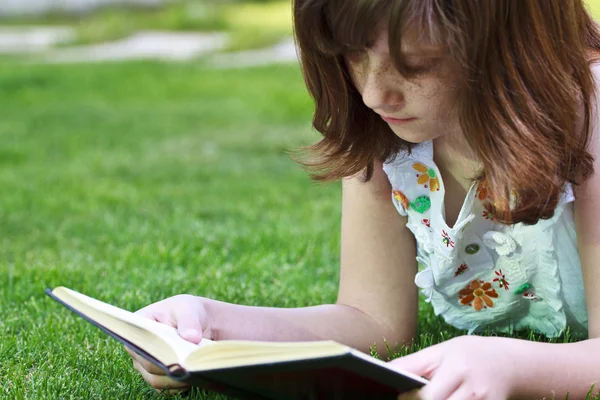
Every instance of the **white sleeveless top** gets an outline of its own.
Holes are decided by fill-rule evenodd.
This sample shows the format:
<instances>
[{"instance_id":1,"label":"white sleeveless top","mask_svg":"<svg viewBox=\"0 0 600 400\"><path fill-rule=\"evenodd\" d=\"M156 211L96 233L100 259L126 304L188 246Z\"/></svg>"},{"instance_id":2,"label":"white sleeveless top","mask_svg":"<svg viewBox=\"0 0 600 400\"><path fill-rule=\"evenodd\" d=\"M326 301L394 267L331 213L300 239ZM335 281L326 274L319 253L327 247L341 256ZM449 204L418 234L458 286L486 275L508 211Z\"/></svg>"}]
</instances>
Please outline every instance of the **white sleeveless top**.
<instances>
[{"instance_id":1,"label":"white sleeveless top","mask_svg":"<svg viewBox=\"0 0 600 400\"><path fill-rule=\"evenodd\" d=\"M420 270L414 281L428 301L432 304L436 315L441 315L446 322L460 329L469 329L469 334L489 328L497 332L508 332L528 328L552 337L559 336L568 325L575 334L587 335L587 315L582 274L574 226L573 202L574 198L571 186L567 184L553 217L533 225L516 224L506 225L494 222L494 217L483 208L481 200L486 200L487 190L484 185L475 183L471 186L454 227L448 227L445 221L444 185L437 167L433 161L433 143L428 142L413 146L412 153L402 152L383 166L393 189L392 201L401 215L408 216L407 226L416 237Z\"/></svg>"}]
</instances>

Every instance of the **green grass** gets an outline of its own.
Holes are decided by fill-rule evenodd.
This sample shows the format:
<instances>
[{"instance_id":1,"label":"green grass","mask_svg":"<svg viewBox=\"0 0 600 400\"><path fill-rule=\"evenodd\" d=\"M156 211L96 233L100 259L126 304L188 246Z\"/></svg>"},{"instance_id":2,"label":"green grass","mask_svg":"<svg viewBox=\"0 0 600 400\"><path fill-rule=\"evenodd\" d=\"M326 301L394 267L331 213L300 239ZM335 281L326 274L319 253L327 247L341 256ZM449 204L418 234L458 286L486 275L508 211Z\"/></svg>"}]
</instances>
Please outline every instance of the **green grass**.
<instances>
[{"instance_id":1,"label":"green grass","mask_svg":"<svg viewBox=\"0 0 600 400\"><path fill-rule=\"evenodd\" d=\"M3 20L2 24L17 25L42 24L49 25L66 25L75 26L76 39L64 45L85 45L122 39L140 30L193 31L225 31L230 33L230 45L224 50L231 51L265 47L276 44L283 38L292 35L291 2L283 0L267 2L218 2L206 0L180 0L163 7L155 8L108 7L84 16L77 17L61 14L51 14L38 17Z\"/></svg>"},{"instance_id":2,"label":"green grass","mask_svg":"<svg viewBox=\"0 0 600 400\"><path fill-rule=\"evenodd\" d=\"M120 399L159 398L131 367L130 359L119 344L43 295L44 288L65 285L131 311L174 294L190 293L242 304L289 307L335 302L339 267L340 184L320 185L311 182L304 171L284 153L316 140L309 128L312 108L297 67L276 67L222 72L205 69L201 66L136 63L95 66L18 66L5 63L0 78L0 99L3 105L3 117L0 121L0 227L0 338L0 398L21 399ZM412 348L391 348L392 358L464 333L448 327L422 302L418 338ZM195 390L189 398L221 399ZM543 340L526 332L520 336ZM573 340L566 336L557 341Z\"/></svg>"},{"instance_id":3,"label":"green grass","mask_svg":"<svg viewBox=\"0 0 600 400\"><path fill-rule=\"evenodd\" d=\"M63 284L131 310L177 293L189 292L240 303L297 306L334 301L337 281L339 215L339 185L322 186L310 182L305 172L284 153L315 139L309 128L311 105L296 67L277 67L244 71L218 72L191 65L133 64L104 66L42 67L4 66L0 82L5 117L0 120L0 200L2 235L0 239L0 338L0 398L134 398L148 396L148 388L130 368L130 362L120 346L42 295L45 288Z\"/></svg>"}]
</instances>

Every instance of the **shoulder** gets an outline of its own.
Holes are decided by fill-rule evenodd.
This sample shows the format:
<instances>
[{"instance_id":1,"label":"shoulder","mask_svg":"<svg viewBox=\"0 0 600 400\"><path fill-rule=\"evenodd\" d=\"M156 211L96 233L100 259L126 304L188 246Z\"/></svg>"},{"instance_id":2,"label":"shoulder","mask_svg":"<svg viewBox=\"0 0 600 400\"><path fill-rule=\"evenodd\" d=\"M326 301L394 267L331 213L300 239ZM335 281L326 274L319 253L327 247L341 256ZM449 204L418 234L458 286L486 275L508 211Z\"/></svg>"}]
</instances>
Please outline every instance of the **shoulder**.
<instances>
[{"instance_id":1,"label":"shoulder","mask_svg":"<svg viewBox=\"0 0 600 400\"><path fill-rule=\"evenodd\" d=\"M600 60L591 63L590 68L594 82L594 90L592 102L592 128L597 128L598 119L600 114L598 113L600 102Z\"/></svg>"},{"instance_id":2,"label":"shoulder","mask_svg":"<svg viewBox=\"0 0 600 400\"><path fill-rule=\"evenodd\" d=\"M597 221L600 216L600 207L597 207L597 202L600 197L600 88L600 62L596 62L591 65L591 69L595 82L594 96L592 97L589 138L587 149L594 159L593 164L593 174L579 185L574 186L576 207L576 218L579 222L578 237L587 241L588 236L593 236L594 240L600 240L600 232L593 226L592 221ZM581 112L580 127L583 125L583 112Z\"/></svg>"},{"instance_id":3,"label":"shoulder","mask_svg":"<svg viewBox=\"0 0 600 400\"><path fill-rule=\"evenodd\" d=\"M590 138L588 147L588 151L596 158L595 163L595 170L597 171L599 164L597 157L600 153L600 62L594 62L590 67L595 83L591 107L590 124Z\"/></svg>"}]
</instances>

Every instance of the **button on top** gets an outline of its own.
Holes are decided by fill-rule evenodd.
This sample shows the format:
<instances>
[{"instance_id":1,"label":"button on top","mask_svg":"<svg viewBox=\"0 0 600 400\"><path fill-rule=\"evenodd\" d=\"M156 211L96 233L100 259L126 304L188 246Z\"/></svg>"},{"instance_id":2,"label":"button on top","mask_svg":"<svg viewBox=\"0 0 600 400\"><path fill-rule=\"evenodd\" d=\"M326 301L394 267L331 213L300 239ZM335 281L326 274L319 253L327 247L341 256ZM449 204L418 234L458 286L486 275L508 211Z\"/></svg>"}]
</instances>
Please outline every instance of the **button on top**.
<instances>
[{"instance_id":1,"label":"button on top","mask_svg":"<svg viewBox=\"0 0 600 400\"><path fill-rule=\"evenodd\" d=\"M480 246L478 244L474 243L472 244L470 244L465 247L465 252L470 255L472 255L476 254L480 250Z\"/></svg>"}]
</instances>

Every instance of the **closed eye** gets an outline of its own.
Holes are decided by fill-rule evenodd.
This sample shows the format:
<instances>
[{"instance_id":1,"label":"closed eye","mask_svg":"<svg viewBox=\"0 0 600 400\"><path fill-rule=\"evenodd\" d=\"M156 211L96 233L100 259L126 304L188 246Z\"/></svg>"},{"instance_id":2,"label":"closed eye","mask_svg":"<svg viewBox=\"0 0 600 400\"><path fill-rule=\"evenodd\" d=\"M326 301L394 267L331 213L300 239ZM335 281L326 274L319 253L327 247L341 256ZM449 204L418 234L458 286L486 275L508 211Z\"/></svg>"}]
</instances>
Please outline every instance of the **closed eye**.
<instances>
[{"instance_id":1,"label":"closed eye","mask_svg":"<svg viewBox=\"0 0 600 400\"><path fill-rule=\"evenodd\" d=\"M411 57L413 56L405 58L405 66L409 73L414 74L423 74L431 72L437 68L440 64L442 60L440 58L422 57Z\"/></svg>"}]
</instances>

